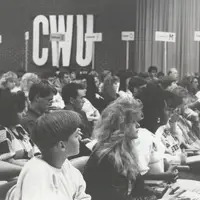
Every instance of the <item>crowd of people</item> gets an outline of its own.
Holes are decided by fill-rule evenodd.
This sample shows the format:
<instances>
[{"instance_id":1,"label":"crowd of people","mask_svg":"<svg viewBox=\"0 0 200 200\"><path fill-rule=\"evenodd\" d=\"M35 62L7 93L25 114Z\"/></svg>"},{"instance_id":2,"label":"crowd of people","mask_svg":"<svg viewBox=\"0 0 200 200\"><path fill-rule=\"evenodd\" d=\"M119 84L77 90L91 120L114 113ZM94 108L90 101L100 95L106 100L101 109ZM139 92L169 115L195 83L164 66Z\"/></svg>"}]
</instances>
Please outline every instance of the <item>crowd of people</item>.
<instances>
[{"instance_id":1,"label":"crowd of people","mask_svg":"<svg viewBox=\"0 0 200 200\"><path fill-rule=\"evenodd\" d=\"M77 200L111 200L154 199L172 200L191 191L187 186L199 185L195 195L200 196L200 183L198 178L200 163L200 158L193 164L187 163L188 157L200 155L200 102L199 79L198 74L188 75L180 79L178 72L174 67L166 75L158 70L156 66L150 66L147 73L135 73L128 71L120 71L116 73L106 69L100 74L93 70L73 70L63 69L63 71L53 70L41 74L31 73L25 73L20 76L10 71L1 75L0 82L0 181L0 195L3 199L10 200L70 199ZM189 167L196 180L178 180L179 174L178 168L183 164ZM163 181L164 187L154 187L148 183L149 179ZM173 195L174 187L170 187L165 194L159 188L166 188L172 185L177 185L181 188Z\"/></svg>"}]
</instances>

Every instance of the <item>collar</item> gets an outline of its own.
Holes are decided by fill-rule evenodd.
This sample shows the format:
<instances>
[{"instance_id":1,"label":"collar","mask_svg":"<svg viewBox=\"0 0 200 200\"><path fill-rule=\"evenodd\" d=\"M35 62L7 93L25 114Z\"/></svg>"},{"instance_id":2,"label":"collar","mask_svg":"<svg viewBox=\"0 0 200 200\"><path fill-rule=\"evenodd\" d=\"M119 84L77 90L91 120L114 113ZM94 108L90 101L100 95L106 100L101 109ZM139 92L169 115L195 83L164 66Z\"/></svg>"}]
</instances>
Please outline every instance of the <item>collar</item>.
<instances>
[{"instance_id":1,"label":"collar","mask_svg":"<svg viewBox=\"0 0 200 200\"><path fill-rule=\"evenodd\" d=\"M27 112L28 113L33 116L37 118L39 118L42 114L38 111L30 107Z\"/></svg>"}]
</instances>

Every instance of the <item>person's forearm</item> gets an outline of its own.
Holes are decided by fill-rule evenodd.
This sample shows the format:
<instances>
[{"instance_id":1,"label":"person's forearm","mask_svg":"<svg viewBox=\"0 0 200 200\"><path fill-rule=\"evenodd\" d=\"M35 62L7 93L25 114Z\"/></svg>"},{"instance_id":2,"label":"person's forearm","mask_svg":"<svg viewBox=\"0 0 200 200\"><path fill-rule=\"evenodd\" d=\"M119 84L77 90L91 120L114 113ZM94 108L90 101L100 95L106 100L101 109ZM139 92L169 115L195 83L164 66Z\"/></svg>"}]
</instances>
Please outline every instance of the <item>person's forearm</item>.
<instances>
[{"instance_id":1,"label":"person's forearm","mask_svg":"<svg viewBox=\"0 0 200 200\"><path fill-rule=\"evenodd\" d=\"M200 102L199 101L195 101L195 102L188 104L188 108L193 109L197 108L198 110L200 107Z\"/></svg>"},{"instance_id":2,"label":"person's forearm","mask_svg":"<svg viewBox=\"0 0 200 200\"><path fill-rule=\"evenodd\" d=\"M22 167L21 166L17 166L17 165L2 161L0 161L0 180L5 180L15 177L19 175L22 169Z\"/></svg>"},{"instance_id":3,"label":"person's forearm","mask_svg":"<svg viewBox=\"0 0 200 200\"><path fill-rule=\"evenodd\" d=\"M144 180L165 180L167 176L167 173L163 172L164 173L158 173L154 174L152 173L148 173L144 175L143 176Z\"/></svg>"}]
</instances>

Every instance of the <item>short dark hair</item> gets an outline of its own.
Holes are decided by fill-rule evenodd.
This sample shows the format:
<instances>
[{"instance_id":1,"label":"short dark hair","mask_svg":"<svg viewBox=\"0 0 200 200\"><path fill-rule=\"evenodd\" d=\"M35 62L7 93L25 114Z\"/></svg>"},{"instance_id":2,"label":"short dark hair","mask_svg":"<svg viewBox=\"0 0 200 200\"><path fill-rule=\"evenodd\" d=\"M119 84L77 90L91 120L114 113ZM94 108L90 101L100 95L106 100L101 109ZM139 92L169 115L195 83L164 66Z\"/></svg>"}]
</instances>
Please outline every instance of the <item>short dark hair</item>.
<instances>
[{"instance_id":1,"label":"short dark hair","mask_svg":"<svg viewBox=\"0 0 200 200\"><path fill-rule=\"evenodd\" d=\"M138 76L135 76L131 78L128 85L128 89L133 92L133 88L136 88L141 86L147 84L147 81L144 79Z\"/></svg>"},{"instance_id":2,"label":"short dark hair","mask_svg":"<svg viewBox=\"0 0 200 200\"><path fill-rule=\"evenodd\" d=\"M38 83L34 83L31 87L29 93L29 98L30 102L33 102L34 100L37 96L40 97L46 97L53 93L54 93L54 88L52 88L52 87L47 80L43 80Z\"/></svg>"},{"instance_id":3,"label":"short dark hair","mask_svg":"<svg viewBox=\"0 0 200 200\"><path fill-rule=\"evenodd\" d=\"M64 103L67 104L70 102L70 98L72 98L76 99L76 98L78 94L78 89L82 89L84 88L82 84L76 83L71 83L66 85L62 88L62 92L61 93Z\"/></svg>"},{"instance_id":4,"label":"short dark hair","mask_svg":"<svg viewBox=\"0 0 200 200\"><path fill-rule=\"evenodd\" d=\"M150 66L148 69L149 74L150 73L155 70L157 73L158 70L156 66Z\"/></svg>"},{"instance_id":5,"label":"short dark hair","mask_svg":"<svg viewBox=\"0 0 200 200\"><path fill-rule=\"evenodd\" d=\"M42 152L47 150L47 151L54 146L57 142L62 141L67 141L70 136L75 132L77 128L79 128L82 122L80 117L79 114L73 111L67 110L59 110L61 111L57 111L50 113L43 114L42 116L37 119L35 126L33 130L33 135L32 133L31 137L34 143L38 146L41 151Z\"/></svg>"}]
</instances>

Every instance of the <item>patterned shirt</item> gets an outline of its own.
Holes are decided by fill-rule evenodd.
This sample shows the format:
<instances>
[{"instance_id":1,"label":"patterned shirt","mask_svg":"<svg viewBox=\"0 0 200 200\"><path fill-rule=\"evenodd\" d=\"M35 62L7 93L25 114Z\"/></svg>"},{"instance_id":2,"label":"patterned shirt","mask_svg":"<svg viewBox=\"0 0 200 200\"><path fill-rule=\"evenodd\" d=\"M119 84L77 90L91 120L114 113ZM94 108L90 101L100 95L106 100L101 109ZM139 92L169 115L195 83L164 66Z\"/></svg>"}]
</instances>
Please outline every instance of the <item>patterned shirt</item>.
<instances>
[{"instance_id":1,"label":"patterned shirt","mask_svg":"<svg viewBox=\"0 0 200 200\"><path fill-rule=\"evenodd\" d=\"M7 160L11 158L20 159L29 159L35 155L39 155L40 153L38 149L31 140L28 134L21 125L16 125L16 126L11 129L12 128L8 128L1 126L0 127L0 160L6 161Z\"/></svg>"}]
</instances>

